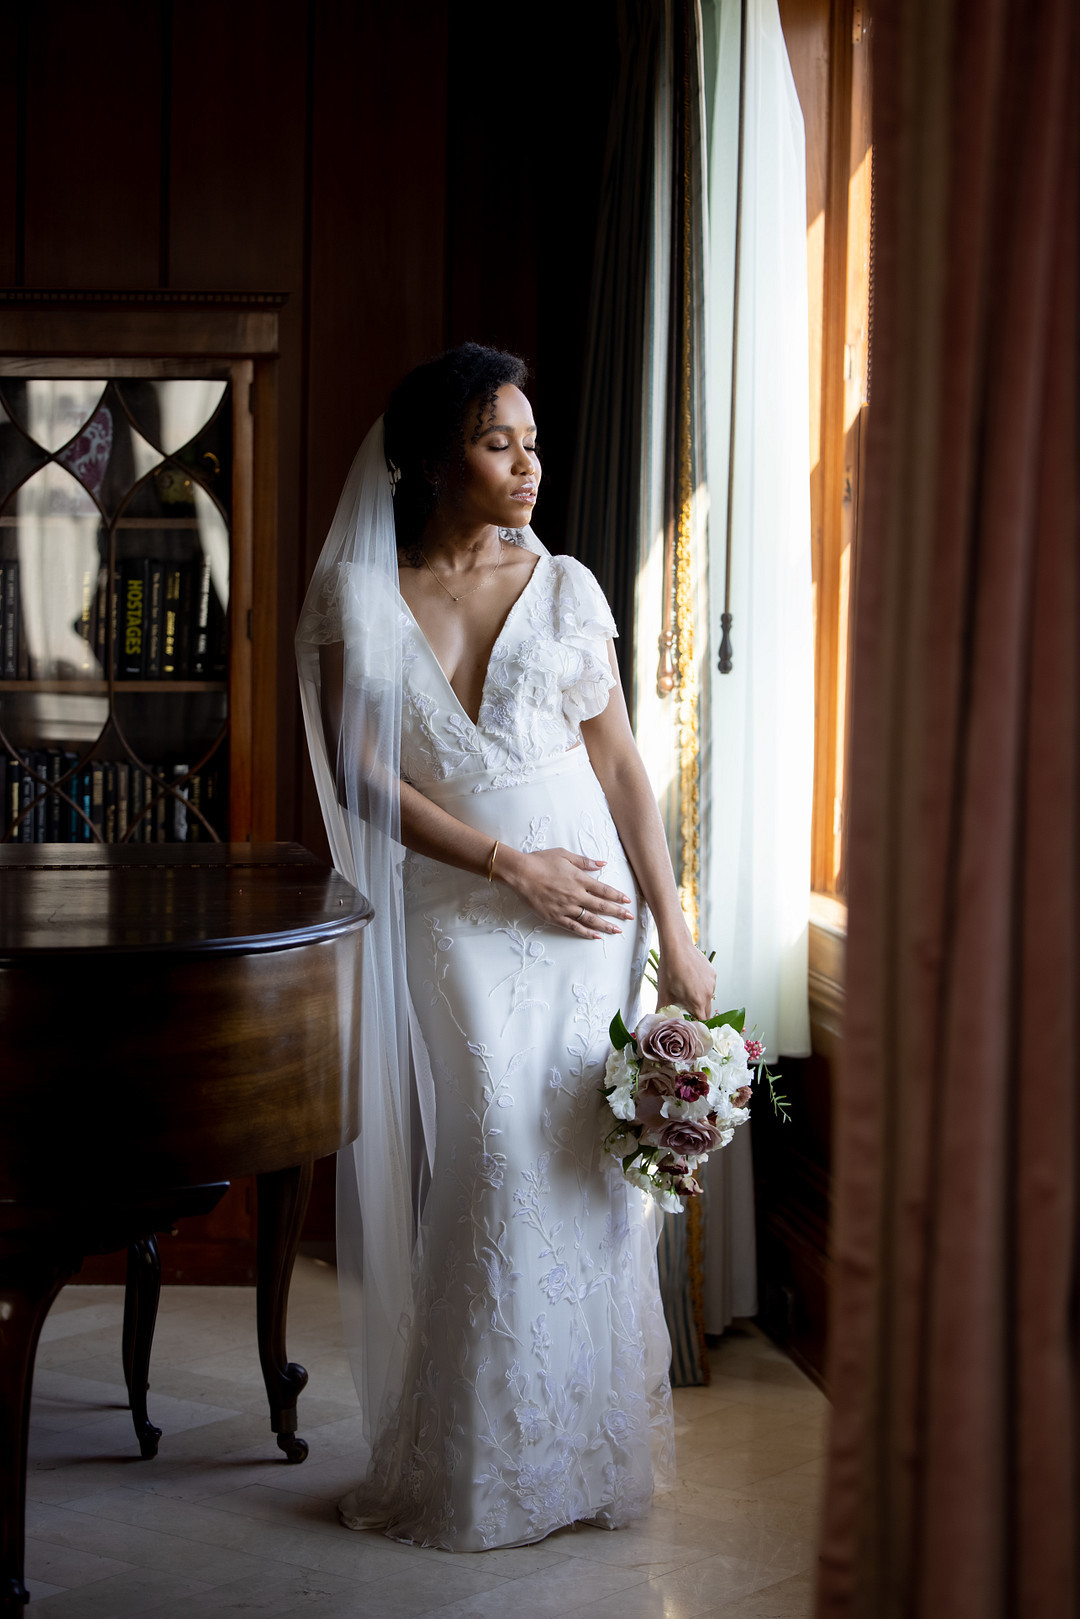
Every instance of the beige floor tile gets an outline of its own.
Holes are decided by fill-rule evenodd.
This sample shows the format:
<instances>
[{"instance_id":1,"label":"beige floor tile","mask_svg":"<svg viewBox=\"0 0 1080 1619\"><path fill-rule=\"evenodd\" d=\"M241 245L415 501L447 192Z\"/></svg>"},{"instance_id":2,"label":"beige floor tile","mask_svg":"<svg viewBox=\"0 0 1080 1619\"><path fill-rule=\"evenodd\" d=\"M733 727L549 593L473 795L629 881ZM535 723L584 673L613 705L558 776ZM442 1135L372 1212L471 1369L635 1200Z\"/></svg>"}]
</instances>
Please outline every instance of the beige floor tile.
<instances>
[{"instance_id":1,"label":"beige floor tile","mask_svg":"<svg viewBox=\"0 0 1080 1619\"><path fill-rule=\"evenodd\" d=\"M26 1578L49 1584L56 1590L81 1586L110 1576L132 1571L132 1564L74 1547L53 1544L27 1536L25 1555Z\"/></svg>"},{"instance_id":2,"label":"beige floor tile","mask_svg":"<svg viewBox=\"0 0 1080 1619\"><path fill-rule=\"evenodd\" d=\"M288 1352L311 1373L298 1413L311 1456L301 1467L285 1464L272 1436L256 1355L253 1289L165 1288L151 1367L150 1415L165 1433L155 1461L139 1459L120 1375L121 1288L65 1288L45 1326L35 1389L28 1523L34 1613L54 1612L91 1619L113 1612L121 1619L197 1619L198 1614L324 1619L555 1619L587 1613L599 1619L804 1619L814 1558L828 1407L818 1390L751 1326L742 1325L711 1352L712 1385L676 1392L680 1478L640 1524L616 1534L577 1526L533 1546L457 1556L400 1545L373 1531L347 1532L336 1521L336 1501L364 1472L362 1428L345 1353L333 1271L301 1259L293 1281Z\"/></svg>"},{"instance_id":3,"label":"beige floor tile","mask_svg":"<svg viewBox=\"0 0 1080 1619\"><path fill-rule=\"evenodd\" d=\"M699 1619L812 1619L814 1596L814 1577L812 1573L801 1573L764 1588L741 1600L709 1610Z\"/></svg>"},{"instance_id":4,"label":"beige floor tile","mask_svg":"<svg viewBox=\"0 0 1080 1619\"><path fill-rule=\"evenodd\" d=\"M181 1599L190 1602L206 1592L210 1587L197 1579L140 1569L136 1569L48 1597L35 1606L36 1612L51 1619L126 1619L130 1616L156 1610L162 1601Z\"/></svg>"},{"instance_id":5,"label":"beige floor tile","mask_svg":"<svg viewBox=\"0 0 1080 1619\"><path fill-rule=\"evenodd\" d=\"M34 1503L27 1506L27 1534L48 1544L76 1548L116 1558L140 1569L182 1576L193 1573L208 1585L264 1572L264 1562L243 1553L198 1543L197 1556L193 1555L192 1543L181 1535L149 1529L139 1525L96 1517L88 1513Z\"/></svg>"},{"instance_id":6,"label":"beige floor tile","mask_svg":"<svg viewBox=\"0 0 1080 1619\"><path fill-rule=\"evenodd\" d=\"M497 1588L421 1611L424 1615L438 1612L441 1619L563 1619L566 1615L586 1609L642 1583L642 1576L639 1572L574 1557L558 1567L543 1569L524 1578L502 1582ZM429 1553L428 1556L446 1560L448 1554ZM385 1619L389 1619L394 1610L389 1610Z\"/></svg>"},{"instance_id":7,"label":"beige floor tile","mask_svg":"<svg viewBox=\"0 0 1080 1619\"><path fill-rule=\"evenodd\" d=\"M46 1582L37 1580L28 1575L23 1578L29 1597L30 1603L40 1603L45 1597L60 1593L65 1587L54 1586Z\"/></svg>"},{"instance_id":8,"label":"beige floor tile","mask_svg":"<svg viewBox=\"0 0 1080 1619\"><path fill-rule=\"evenodd\" d=\"M336 1598L318 1609L319 1619L419 1619L430 1612L456 1613L461 1603L483 1600L504 1592L511 1583L473 1568L459 1568L456 1560L448 1554L434 1552L418 1553L403 1566L384 1578L367 1583L345 1596ZM285 1612L291 1614L306 1614L310 1611L305 1605ZM500 1611L508 1619L516 1610L504 1606Z\"/></svg>"},{"instance_id":9,"label":"beige floor tile","mask_svg":"<svg viewBox=\"0 0 1080 1619\"><path fill-rule=\"evenodd\" d=\"M313 1619L322 1619L327 1604L347 1600L354 1588L353 1582L313 1571L284 1570L220 1584L197 1596L170 1600L146 1610L149 1619L203 1619L211 1614L226 1619L271 1619L287 1612L301 1612Z\"/></svg>"},{"instance_id":10,"label":"beige floor tile","mask_svg":"<svg viewBox=\"0 0 1080 1619\"><path fill-rule=\"evenodd\" d=\"M768 1564L740 1557L718 1555L699 1560L622 1594L617 1601L610 1600L588 1606L589 1619L661 1619L695 1619L721 1602L739 1599L794 1573L799 1567L778 1568L771 1560ZM583 1604L569 1612L583 1614L586 1610Z\"/></svg>"}]
</instances>

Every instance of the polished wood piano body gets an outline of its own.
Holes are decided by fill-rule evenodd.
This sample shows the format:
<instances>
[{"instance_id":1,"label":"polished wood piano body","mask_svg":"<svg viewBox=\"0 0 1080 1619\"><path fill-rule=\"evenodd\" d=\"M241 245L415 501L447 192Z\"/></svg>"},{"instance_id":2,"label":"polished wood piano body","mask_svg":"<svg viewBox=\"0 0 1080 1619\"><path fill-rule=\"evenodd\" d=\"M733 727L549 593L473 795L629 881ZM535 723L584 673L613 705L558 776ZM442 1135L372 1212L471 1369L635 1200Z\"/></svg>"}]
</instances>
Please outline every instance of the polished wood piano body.
<instances>
[{"instance_id":1,"label":"polished wood piano body","mask_svg":"<svg viewBox=\"0 0 1080 1619\"><path fill-rule=\"evenodd\" d=\"M34 1354L48 1307L87 1254L128 1248L129 1282L122 1354L144 1456L155 1453L157 1432L145 1417L145 1378L157 1300L152 1233L212 1206L233 1177L258 1176L258 1337L274 1432L288 1459L301 1460L307 1449L296 1436L296 1400L307 1374L286 1360L284 1341L287 1292L315 1160L350 1142L358 1132L355 1074L359 1011L359 942L371 908L349 883L295 844L155 846L0 845L0 1558L0 1611L15 1611L26 1599L22 1576L26 1446Z\"/></svg>"}]
</instances>

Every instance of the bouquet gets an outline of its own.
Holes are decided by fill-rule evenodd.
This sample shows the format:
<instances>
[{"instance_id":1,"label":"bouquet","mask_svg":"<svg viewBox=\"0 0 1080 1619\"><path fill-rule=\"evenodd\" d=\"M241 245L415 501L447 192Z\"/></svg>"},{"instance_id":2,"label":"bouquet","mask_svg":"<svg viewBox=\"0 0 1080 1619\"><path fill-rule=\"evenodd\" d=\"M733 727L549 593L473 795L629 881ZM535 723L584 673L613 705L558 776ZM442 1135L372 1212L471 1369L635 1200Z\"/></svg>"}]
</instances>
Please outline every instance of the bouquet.
<instances>
[{"instance_id":1,"label":"bouquet","mask_svg":"<svg viewBox=\"0 0 1080 1619\"><path fill-rule=\"evenodd\" d=\"M775 1110L786 1116L787 1106L762 1063L764 1044L744 1036L745 1010L731 1010L700 1021L681 1006L673 1005L642 1016L632 1033L617 1012L609 1028L613 1048L605 1066L604 1150L620 1162L625 1179L651 1194L666 1212L682 1212L685 1198L699 1196L702 1188L695 1174L711 1153L729 1144L736 1127L748 1120L755 1065L768 1083Z\"/></svg>"}]
</instances>

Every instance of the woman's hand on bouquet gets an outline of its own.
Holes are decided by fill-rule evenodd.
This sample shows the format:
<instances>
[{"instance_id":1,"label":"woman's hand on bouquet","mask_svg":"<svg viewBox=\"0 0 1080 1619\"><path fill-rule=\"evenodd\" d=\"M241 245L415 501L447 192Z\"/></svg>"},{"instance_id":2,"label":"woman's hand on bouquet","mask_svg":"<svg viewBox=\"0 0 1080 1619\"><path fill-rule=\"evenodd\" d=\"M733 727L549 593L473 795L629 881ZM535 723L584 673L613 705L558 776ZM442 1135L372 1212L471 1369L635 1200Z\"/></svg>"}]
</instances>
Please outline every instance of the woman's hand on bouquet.
<instances>
[{"instance_id":1,"label":"woman's hand on bouquet","mask_svg":"<svg viewBox=\"0 0 1080 1619\"><path fill-rule=\"evenodd\" d=\"M605 934L616 934L622 931L618 923L633 920L630 897L600 880L604 862L585 857L563 848L524 853L508 850L496 859L494 874L508 884L543 920L584 938L599 939Z\"/></svg>"},{"instance_id":2,"label":"woman's hand on bouquet","mask_svg":"<svg viewBox=\"0 0 1080 1619\"><path fill-rule=\"evenodd\" d=\"M681 1006L703 1021L710 1016L716 976L713 966L687 935L686 939L668 945L661 941L659 957L657 1006L662 1008L671 1005Z\"/></svg>"}]
</instances>

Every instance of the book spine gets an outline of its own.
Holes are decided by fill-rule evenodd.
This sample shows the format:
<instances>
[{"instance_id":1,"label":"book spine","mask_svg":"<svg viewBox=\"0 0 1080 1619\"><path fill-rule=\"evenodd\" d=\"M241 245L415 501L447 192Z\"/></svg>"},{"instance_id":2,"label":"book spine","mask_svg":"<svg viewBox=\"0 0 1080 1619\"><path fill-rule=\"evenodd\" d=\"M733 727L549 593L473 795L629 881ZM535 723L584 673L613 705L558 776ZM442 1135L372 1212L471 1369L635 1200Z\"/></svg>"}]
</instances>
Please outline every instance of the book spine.
<instances>
[{"instance_id":1,"label":"book spine","mask_svg":"<svg viewBox=\"0 0 1080 1619\"><path fill-rule=\"evenodd\" d=\"M115 763L107 760L103 765L103 796L104 800L103 835L106 843L113 844L117 842L117 825L118 815L117 792L117 772Z\"/></svg>"},{"instance_id":2,"label":"book spine","mask_svg":"<svg viewBox=\"0 0 1080 1619\"><path fill-rule=\"evenodd\" d=\"M15 650L16 678L27 680L30 676L30 664L28 644L26 638L21 603L20 564L17 560L13 564L12 606L13 616L12 642Z\"/></svg>"},{"instance_id":3,"label":"book spine","mask_svg":"<svg viewBox=\"0 0 1080 1619\"><path fill-rule=\"evenodd\" d=\"M23 764L20 768L20 792L18 809L21 816L18 831L18 841L29 844L34 842L35 814L31 806L33 802L35 784L27 766Z\"/></svg>"},{"instance_id":4,"label":"book spine","mask_svg":"<svg viewBox=\"0 0 1080 1619\"><path fill-rule=\"evenodd\" d=\"M189 835L189 821L187 805L190 792L190 784L185 778L190 767L186 764L177 763L172 766L172 775L174 782L174 794L170 795L171 823L169 840L175 842L187 842Z\"/></svg>"},{"instance_id":5,"label":"book spine","mask_svg":"<svg viewBox=\"0 0 1080 1619\"><path fill-rule=\"evenodd\" d=\"M117 675L124 679L141 679L145 672L148 578L148 560L135 558L124 560L119 569L118 588L120 601L119 620L120 628Z\"/></svg>"},{"instance_id":6,"label":"book spine","mask_svg":"<svg viewBox=\"0 0 1080 1619\"><path fill-rule=\"evenodd\" d=\"M36 773L32 780L33 820L34 820L33 841L43 845L47 840L47 821L49 794L46 785L37 777L47 777L48 761L46 753L42 750L35 750L28 755L28 762Z\"/></svg>"},{"instance_id":7,"label":"book spine","mask_svg":"<svg viewBox=\"0 0 1080 1619\"><path fill-rule=\"evenodd\" d=\"M94 760L89 768L90 780L90 805L89 812L91 823L99 838L104 838L104 767L102 761Z\"/></svg>"},{"instance_id":8,"label":"book spine","mask_svg":"<svg viewBox=\"0 0 1080 1619\"><path fill-rule=\"evenodd\" d=\"M183 572L182 564L170 561L166 565L163 603L164 619L161 674L165 678L180 679L180 616L182 592L181 584Z\"/></svg>"},{"instance_id":9,"label":"book spine","mask_svg":"<svg viewBox=\"0 0 1080 1619\"><path fill-rule=\"evenodd\" d=\"M129 823L133 828L130 842L143 843L147 841L147 822L145 817L139 820L146 802L146 774L141 768L133 766L131 770L130 785L130 802Z\"/></svg>"},{"instance_id":10,"label":"book spine","mask_svg":"<svg viewBox=\"0 0 1080 1619\"><path fill-rule=\"evenodd\" d=\"M93 613L93 645L94 655L98 663L100 676L104 676L107 669L108 599L108 577L107 570L103 565L98 572Z\"/></svg>"},{"instance_id":11,"label":"book spine","mask_svg":"<svg viewBox=\"0 0 1080 1619\"><path fill-rule=\"evenodd\" d=\"M191 673L195 626L195 605L194 601L195 587L194 564L189 562L181 566L179 622L178 636L179 648L179 678L188 678Z\"/></svg>"},{"instance_id":12,"label":"book spine","mask_svg":"<svg viewBox=\"0 0 1080 1619\"><path fill-rule=\"evenodd\" d=\"M18 561L5 561L0 566L3 577L2 621L0 621L0 652L3 678L8 679L18 678Z\"/></svg>"},{"instance_id":13,"label":"book spine","mask_svg":"<svg viewBox=\"0 0 1080 1619\"><path fill-rule=\"evenodd\" d=\"M72 843L79 841L78 818L71 806L61 799L60 804L61 822L61 841ZM74 753L66 750L61 753L61 775L71 771L63 787L70 798L77 800L77 772L78 756Z\"/></svg>"},{"instance_id":14,"label":"book spine","mask_svg":"<svg viewBox=\"0 0 1080 1619\"><path fill-rule=\"evenodd\" d=\"M151 559L148 563L145 672L146 679L160 679L162 672L162 658L164 615L164 588L166 564L158 559Z\"/></svg>"},{"instance_id":15,"label":"book spine","mask_svg":"<svg viewBox=\"0 0 1080 1619\"><path fill-rule=\"evenodd\" d=\"M118 761L115 767L116 777L116 842L125 842L129 822L130 784L131 768L127 761Z\"/></svg>"},{"instance_id":16,"label":"book spine","mask_svg":"<svg viewBox=\"0 0 1080 1619\"><path fill-rule=\"evenodd\" d=\"M190 802L193 809L205 814L205 808L203 800L203 778L202 773L197 773L191 777L189 785ZM207 841L206 829L196 815L190 815L188 826L188 841L197 842L203 842Z\"/></svg>"},{"instance_id":17,"label":"book spine","mask_svg":"<svg viewBox=\"0 0 1080 1619\"><path fill-rule=\"evenodd\" d=\"M7 768L7 795L5 807L7 829L10 834L9 841L15 842L20 841L20 830L16 825L21 802L21 762L9 756Z\"/></svg>"},{"instance_id":18,"label":"book spine","mask_svg":"<svg viewBox=\"0 0 1080 1619\"><path fill-rule=\"evenodd\" d=\"M199 574L199 585L196 606L191 672L195 678L206 678L210 672L211 652L209 639L211 582L209 558L203 554Z\"/></svg>"},{"instance_id":19,"label":"book spine","mask_svg":"<svg viewBox=\"0 0 1080 1619\"><path fill-rule=\"evenodd\" d=\"M8 784L8 770L9 760L6 753L0 753L0 840L4 840L9 829L10 822L9 813Z\"/></svg>"},{"instance_id":20,"label":"book spine","mask_svg":"<svg viewBox=\"0 0 1080 1619\"><path fill-rule=\"evenodd\" d=\"M56 790L56 785L62 770L62 755L58 749L49 749L45 755L46 761L45 772L49 785L49 789L45 805L45 842L54 843L61 841L61 801Z\"/></svg>"}]
</instances>

